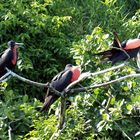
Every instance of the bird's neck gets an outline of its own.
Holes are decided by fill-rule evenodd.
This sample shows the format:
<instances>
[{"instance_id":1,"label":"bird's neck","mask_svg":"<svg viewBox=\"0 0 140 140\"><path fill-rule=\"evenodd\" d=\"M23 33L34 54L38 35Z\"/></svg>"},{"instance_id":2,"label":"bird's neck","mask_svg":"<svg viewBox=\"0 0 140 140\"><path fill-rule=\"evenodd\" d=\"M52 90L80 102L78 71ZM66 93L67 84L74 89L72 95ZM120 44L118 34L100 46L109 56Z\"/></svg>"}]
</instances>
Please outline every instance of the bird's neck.
<instances>
[{"instance_id":1,"label":"bird's neck","mask_svg":"<svg viewBox=\"0 0 140 140\"><path fill-rule=\"evenodd\" d=\"M13 55L12 64L15 65L16 65L17 59L17 52L16 48L12 48Z\"/></svg>"}]
</instances>

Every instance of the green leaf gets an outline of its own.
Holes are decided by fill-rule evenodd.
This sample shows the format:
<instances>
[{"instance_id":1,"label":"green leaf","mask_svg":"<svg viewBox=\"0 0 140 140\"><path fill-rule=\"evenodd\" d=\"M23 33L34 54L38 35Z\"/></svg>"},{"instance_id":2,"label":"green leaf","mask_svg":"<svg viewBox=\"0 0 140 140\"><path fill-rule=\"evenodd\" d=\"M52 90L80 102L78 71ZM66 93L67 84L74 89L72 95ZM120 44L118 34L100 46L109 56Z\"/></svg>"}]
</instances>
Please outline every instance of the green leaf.
<instances>
[{"instance_id":1,"label":"green leaf","mask_svg":"<svg viewBox=\"0 0 140 140\"><path fill-rule=\"evenodd\" d=\"M106 113L101 115L103 116L102 117L104 121L109 121L109 117L110 118L108 114Z\"/></svg>"}]
</instances>

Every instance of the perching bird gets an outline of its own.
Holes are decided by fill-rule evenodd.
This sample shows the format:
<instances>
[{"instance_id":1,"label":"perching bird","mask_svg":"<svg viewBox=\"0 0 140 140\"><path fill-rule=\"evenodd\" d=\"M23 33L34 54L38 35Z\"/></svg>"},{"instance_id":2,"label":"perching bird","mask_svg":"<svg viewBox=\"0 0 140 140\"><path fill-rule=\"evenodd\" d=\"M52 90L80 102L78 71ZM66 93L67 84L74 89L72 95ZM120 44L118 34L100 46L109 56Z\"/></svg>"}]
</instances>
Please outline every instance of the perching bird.
<instances>
[{"instance_id":1,"label":"perching bird","mask_svg":"<svg viewBox=\"0 0 140 140\"><path fill-rule=\"evenodd\" d=\"M114 41L112 45L113 45L113 48L109 50L102 52L101 52L96 55L102 55L102 58L107 59L105 62L107 61L111 61L112 62L112 66L113 65L119 61L124 61L130 58L133 58L137 56L138 60L137 58L137 64L139 63L140 59L139 55L140 47L140 36L137 37L139 38L131 39L125 41L124 40L121 44L118 38L116 33L114 33Z\"/></svg>"},{"instance_id":2,"label":"perching bird","mask_svg":"<svg viewBox=\"0 0 140 140\"><path fill-rule=\"evenodd\" d=\"M8 49L7 49L3 52L0 54L0 77L2 77L7 71L5 69L6 67L11 70L15 67L17 62L18 56L17 49L18 47L22 47L23 43L18 43L14 41L13 42L12 40L8 42L8 47L9 45Z\"/></svg>"},{"instance_id":3,"label":"perching bird","mask_svg":"<svg viewBox=\"0 0 140 140\"><path fill-rule=\"evenodd\" d=\"M65 67L65 69L54 77L52 80L50 85L55 89L60 92L64 90L69 84L75 81L79 78L81 71L79 66L74 66L71 64L67 64ZM45 98L45 101L43 106L41 110L42 111L48 111L50 107L59 97L59 96L53 93L53 92L48 89L47 94Z\"/></svg>"}]
</instances>

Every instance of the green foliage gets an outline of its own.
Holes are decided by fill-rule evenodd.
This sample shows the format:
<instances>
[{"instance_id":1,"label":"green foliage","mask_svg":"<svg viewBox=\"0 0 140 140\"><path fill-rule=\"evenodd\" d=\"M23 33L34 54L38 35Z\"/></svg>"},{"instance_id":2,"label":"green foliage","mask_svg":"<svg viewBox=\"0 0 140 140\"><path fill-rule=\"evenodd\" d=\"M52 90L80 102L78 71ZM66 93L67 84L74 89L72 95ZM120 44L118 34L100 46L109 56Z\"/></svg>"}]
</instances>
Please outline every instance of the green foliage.
<instances>
[{"instance_id":1,"label":"green foliage","mask_svg":"<svg viewBox=\"0 0 140 140\"><path fill-rule=\"evenodd\" d=\"M111 64L102 64L100 58L94 55L95 53L103 51L107 49L111 46L113 38L112 32L116 31L121 41L131 38L135 38L140 31L140 20L139 1L133 0L63 0L6 0L0 0L0 36L1 52L7 47L6 43L12 39L25 44L25 50L19 50L19 60L15 71L21 75L33 80L44 83L50 81L54 75L64 68L65 64L70 63L75 63L82 66L82 71L92 71L92 72L111 67ZM122 82L116 83L106 87L99 88L89 91L92 94L82 93L68 97L72 104L69 107L66 112L66 122L65 127L57 139L60 140L75 140L94 140L92 139L100 140L105 139L109 140L128 139L116 125L114 121L126 132L129 137L136 140L140 139L140 134L139 130L140 126L139 122L140 108L140 96L139 79L130 78ZM7 140L9 136L7 131L11 129L12 140L21 140L19 139L30 140L34 139L41 140L48 140L56 130L58 121L58 113L59 101L52 106L52 110L56 113L44 114L38 111L41 106L45 93L43 89L37 88L20 82L15 79L12 79L7 82L0 85L1 90L0 91L0 139ZM127 66L121 70L111 71L103 75L97 76L87 81L83 82L83 86L87 86L109 81L125 75L135 73L133 69L137 65L132 59L130 62L130 66Z\"/></svg>"}]
</instances>

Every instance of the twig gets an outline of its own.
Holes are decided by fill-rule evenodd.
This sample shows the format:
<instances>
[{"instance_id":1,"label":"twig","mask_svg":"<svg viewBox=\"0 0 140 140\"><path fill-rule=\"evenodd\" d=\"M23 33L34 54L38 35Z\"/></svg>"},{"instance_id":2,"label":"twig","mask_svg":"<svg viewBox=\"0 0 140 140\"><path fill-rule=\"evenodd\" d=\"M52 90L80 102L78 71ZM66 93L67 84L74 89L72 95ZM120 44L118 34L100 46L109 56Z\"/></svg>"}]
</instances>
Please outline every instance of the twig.
<instances>
[{"instance_id":1,"label":"twig","mask_svg":"<svg viewBox=\"0 0 140 140\"><path fill-rule=\"evenodd\" d=\"M108 110L109 107L112 99L113 97L113 96L109 94L109 97L105 108Z\"/></svg>"},{"instance_id":2,"label":"twig","mask_svg":"<svg viewBox=\"0 0 140 140\"><path fill-rule=\"evenodd\" d=\"M47 87L49 83L41 83L35 82L20 76L17 74L13 72L7 68L5 69L14 77L15 77L20 80L29 84L34 85L40 87Z\"/></svg>"},{"instance_id":3,"label":"twig","mask_svg":"<svg viewBox=\"0 0 140 140\"><path fill-rule=\"evenodd\" d=\"M7 73L0 78L0 84L2 81L3 83L5 79L10 76L11 72L9 70Z\"/></svg>"},{"instance_id":4,"label":"twig","mask_svg":"<svg viewBox=\"0 0 140 140\"><path fill-rule=\"evenodd\" d=\"M19 74L17 74L13 72L7 68L6 69L10 75L22 81L31 85L34 85L38 87L48 87L51 91L55 92L53 93L59 96L62 96L60 92L53 88L49 83L50 82L45 83L41 83L33 81L18 75ZM0 82L1 82L1 81L0 80ZM3 81L2 80L2 82L3 82Z\"/></svg>"},{"instance_id":5,"label":"twig","mask_svg":"<svg viewBox=\"0 0 140 140\"><path fill-rule=\"evenodd\" d=\"M57 138L60 134L62 130L63 129L59 130L57 129L52 135L50 139L48 140L53 140Z\"/></svg>"},{"instance_id":6,"label":"twig","mask_svg":"<svg viewBox=\"0 0 140 140\"><path fill-rule=\"evenodd\" d=\"M124 63L116 66L114 66L112 67L104 70L98 71L100 72L91 73L90 77L91 76L95 76L101 74L103 74L107 72L121 68L127 65L127 62Z\"/></svg>"},{"instance_id":7,"label":"twig","mask_svg":"<svg viewBox=\"0 0 140 140\"><path fill-rule=\"evenodd\" d=\"M99 72L93 73L88 72L82 73L78 80L77 80L74 82L73 82L69 85L67 87L62 93L63 96L61 96L61 106L60 111L59 122L58 126L59 126L57 131L55 132L54 133L51 138L51 139L57 134L58 136L58 131L62 129L63 127L63 126L65 119L65 111L66 105L65 107L66 103L66 100L65 95L72 91L74 89L70 89L73 87L83 80L87 78L91 78L89 77L105 73L109 71L117 69L125 66L126 63L122 64L118 66L115 66L111 68L103 70ZM60 131L59 134L61 133Z\"/></svg>"},{"instance_id":8,"label":"twig","mask_svg":"<svg viewBox=\"0 0 140 140\"><path fill-rule=\"evenodd\" d=\"M131 74L123 77L117 78L119 79L111 80L111 81L99 84L87 87L79 88L72 89L69 91L70 93L79 92L83 92L83 91L92 89L101 87L112 84L113 83L114 83L124 80L128 78L135 77L140 77L140 74Z\"/></svg>"},{"instance_id":9,"label":"twig","mask_svg":"<svg viewBox=\"0 0 140 140\"><path fill-rule=\"evenodd\" d=\"M12 134L11 133L12 129L10 125L9 126L8 132L9 138L9 140L12 140Z\"/></svg>"},{"instance_id":10,"label":"twig","mask_svg":"<svg viewBox=\"0 0 140 140\"><path fill-rule=\"evenodd\" d=\"M126 66L127 63L126 62L117 66L114 66L110 68L103 70L102 70L98 72L93 73L89 72L82 73L78 80L77 80L73 82L69 85L67 87L65 90L67 93L68 91L69 90L73 87L78 83L82 81L87 78L90 78L97 75L103 74L112 70L115 70L123 67Z\"/></svg>"}]
</instances>

